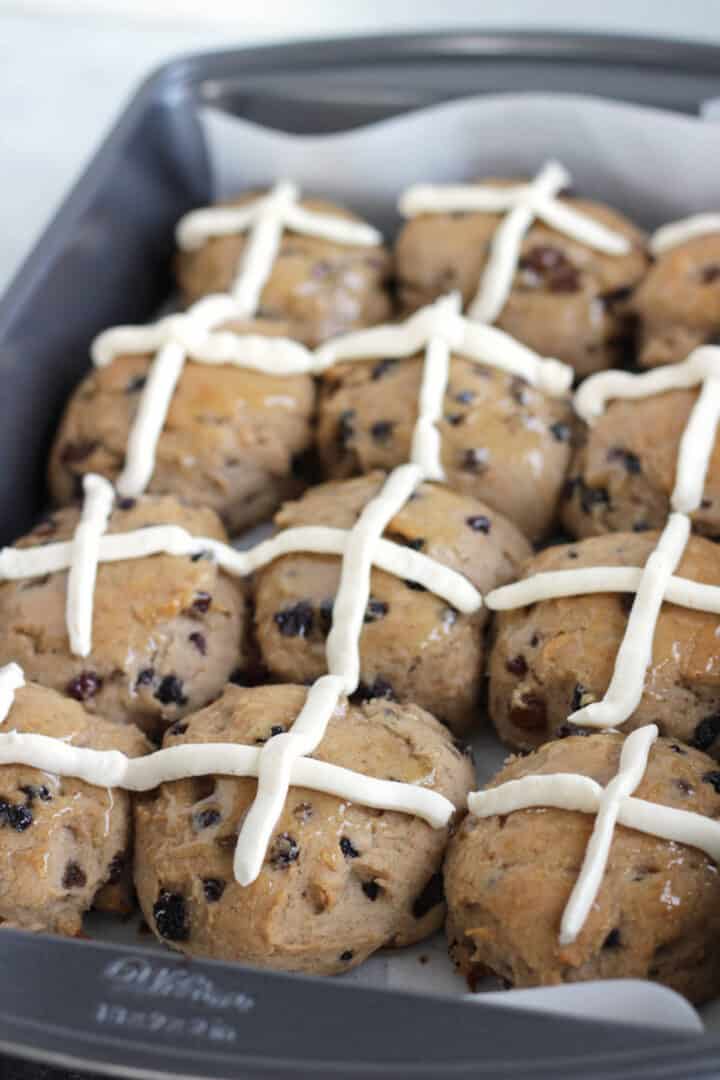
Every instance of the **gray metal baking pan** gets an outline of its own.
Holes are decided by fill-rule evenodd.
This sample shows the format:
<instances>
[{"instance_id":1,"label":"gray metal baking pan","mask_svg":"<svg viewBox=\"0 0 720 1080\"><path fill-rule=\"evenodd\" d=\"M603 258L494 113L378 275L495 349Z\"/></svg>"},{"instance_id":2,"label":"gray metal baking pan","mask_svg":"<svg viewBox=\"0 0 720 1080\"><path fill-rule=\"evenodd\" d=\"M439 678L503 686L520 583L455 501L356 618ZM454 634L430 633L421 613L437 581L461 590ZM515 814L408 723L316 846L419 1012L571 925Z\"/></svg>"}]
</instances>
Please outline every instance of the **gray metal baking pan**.
<instances>
[{"instance_id":1,"label":"gray metal baking pan","mask_svg":"<svg viewBox=\"0 0 720 1080\"><path fill-rule=\"evenodd\" d=\"M264 124L298 132L342 130L451 98L486 92L551 90L592 94L689 113L720 92L720 48L675 41L616 37L473 31L318 42L188 56L162 67L139 89L0 302L0 543L10 541L30 525L45 503L43 475L47 449L64 400L87 367L91 337L110 324L148 320L171 292L172 226L185 211L210 199L210 173L195 109L207 103ZM304 977L275 974L137 949L6 931L0 937L4 976L0 983L0 1050L16 1059L0 1062L0 1077L68 1076L67 1069L130 1077L509 1077L518 1080L717 1077L720 1073L720 1036L687 1036L491 1007L476 1003L360 988Z\"/></svg>"}]
</instances>

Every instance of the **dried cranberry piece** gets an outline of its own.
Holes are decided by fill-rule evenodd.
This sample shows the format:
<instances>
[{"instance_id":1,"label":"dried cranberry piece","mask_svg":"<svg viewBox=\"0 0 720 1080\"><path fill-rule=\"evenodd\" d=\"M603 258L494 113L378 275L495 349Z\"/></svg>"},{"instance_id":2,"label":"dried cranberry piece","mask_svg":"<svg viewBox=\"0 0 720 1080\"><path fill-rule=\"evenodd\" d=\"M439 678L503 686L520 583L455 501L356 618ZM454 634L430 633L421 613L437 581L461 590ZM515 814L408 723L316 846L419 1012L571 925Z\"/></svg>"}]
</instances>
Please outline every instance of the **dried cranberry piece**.
<instances>
[{"instance_id":1,"label":"dried cranberry piece","mask_svg":"<svg viewBox=\"0 0 720 1080\"><path fill-rule=\"evenodd\" d=\"M102 687L103 681L95 672L91 671L82 672L67 684L66 691L67 695L80 702L88 701L95 696Z\"/></svg>"},{"instance_id":2,"label":"dried cranberry piece","mask_svg":"<svg viewBox=\"0 0 720 1080\"><path fill-rule=\"evenodd\" d=\"M528 665L523 655L519 654L514 657L510 658L506 661L506 669L512 674L516 676L521 677L528 673Z\"/></svg>"}]
</instances>

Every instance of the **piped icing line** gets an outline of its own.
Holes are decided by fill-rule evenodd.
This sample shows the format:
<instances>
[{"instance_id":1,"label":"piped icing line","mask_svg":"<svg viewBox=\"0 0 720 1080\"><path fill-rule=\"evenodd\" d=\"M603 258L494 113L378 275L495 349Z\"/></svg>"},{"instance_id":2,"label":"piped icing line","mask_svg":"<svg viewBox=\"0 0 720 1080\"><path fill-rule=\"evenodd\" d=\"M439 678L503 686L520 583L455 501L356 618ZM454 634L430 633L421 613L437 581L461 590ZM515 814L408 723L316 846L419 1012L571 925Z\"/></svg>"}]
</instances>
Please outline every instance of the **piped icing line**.
<instances>
[{"instance_id":1,"label":"piped icing line","mask_svg":"<svg viewBox=\"0 0 720 1080\"><path fill-rule=\"evenodd\" d=\"M553 161L544 166L532 184L525 203L515 203L495 231L490 244L490 252L482 275L478 292L469 306L470 317L484 323L492 323L498 318L508 300L519 264L522 242L535 217L535 208L539 200L551 198L570 183L570 176L562 166Z\"/></svg>"},{"instance_id":2,"label":"piped icing line","mask_svg":"<svg viewBox=\"0 0 720 1080\"><path fill-rule=\"evenodd\" d=\"M413 217L421 214L454 212L507 213L492 238L490 255L477 293L469 308L470 317L485 323L494 322L502 311L509 296L518 266L523 238L535 219L541 220L550 227L583 244L606 254L615 255L627 254L631 247L628 239L579 211L559 201L557 195L571 183L571 176L561 164L551 161L545 164L531 183L503 186L475 184L433 185L422 184L410 187L399 198L398 209L404 217Z\"/></svg>"},{"instance_id":3,"label":"piped icing line","mask_svg":"<svg viewBox=\"0 0 720 1080\"><path fill-rule=\"evenodd\" d=\"M8 731L0 734L0 765L19 764L59 776L71 776L94 786L139 792L151 790L166 782L215 774L227 776L257 777L265 749L233 743L203 743L172 746L141 757L130 758L118 750L100 751L83 747L46 735ZM441 794L419 784L380 780L355 771L303 756L292 764L290 782L367 806L416 815L435 828L445 826L456 808ZM24 683L15 664L0 669L0 686L12 704L14 694Z\"/></svg>"},{"instance_id":4,"label":"piped icing line","mask_svg":"<svg viewBox=\"0 0 720 1080\"><path fill-rule=\"evenodd\" d=\"M387 526L405 504L424 478L419 465L407 464L399 467L389 474L380 492L364 508L351 532L342 563L340 581L333 606L332 627L327 638L326 649L329 673L342 677L345 693L351 694L357 689L360 675L359 641L370 592L370 578L374 549Z\"/></svg>"},{"instance_id":5,"label":"piped icing line","mask_svg":"<svg viewBox=\"0 0 720 1080\"><path fill-rule=\"evenodd\" d=\"M614 592L635 593L625 632L617 654L610 684L603 698L571 713L567 719L572 723L591 727L618 728L631 716L642 698L646 671L651 661L654 636L663 601L667 601L698 611L720 614L720 588L675 576L675 571L683 555L690 536L691 522L687 515L673 511L643 569L632 567L592 567L570 570L544 572L492 591L484 599L490 610L510 610L541 601L581 595Z\"/></svg>"},{"instance_id":6,"label":"piped icing line","mask_svg":"<svg viewBox=\"0 0 720 1080\"><path fill-rule=\"evenodd\" d=\"M694 405L680 441L677 460L675 485L670 498L670 505L673 510L689 514L700 508L711 458L715 444L720 414L720 363L718 363L718 373L714 376L707 376L704 380L697 400Z\"/></svg>"},{"instance_id":7,"label":"piped icing line","mask_svg":"<svg viewBox=\"0 0 720 1080\"><path fill-rule=\"evenodd\" d=\"M129 434L124 468L117 481L117 489L124 497L136 497L148 489L155 468L157 448L175 392L186 362L233 366L273 376L319 375L340 360L362 359L375 354L402 357L431 347L435 358L455 350L468 359L526 378L529 383L556 397L564 395L572 383L572 370L554 359L543 359L498 329L474 325L460 315L460 297L454 293L417 312L402 326L387 325L346 335L324 345L313 354L295 341L242 334L212 328L240 315L235 302L226 296L205 297L184 314L168 316L151 326L118 326L102 333L94 342L91 350L94 366L105 367L120 355L154 355ZM439 446L439 436L431 433L432 424L423 419L425 434ZM439 417L443 401L436 402L431 412ZM441 479L437 466L427 478Z\"/></svg>"},{"instance_id":8,"label":"piped icing line","mask_svg":"<svg viewBox=\"0 0 720 1080\"><path fill-rule=\"evenodd\" d=\"M531 605L541 601L603 593L637 593L644 570L640 567L594 566L575 570L545 571L491 591L484 598L485 605L491 610L499 611L510 610ZM698 582L672 575L668 580L665 596L666 601L689 609L711 613L720 614L720 587Z\"/></svg>"},{"instance_id":9,"label":"piped icing line","mask_svg":"<svg viewBox=\"0 0 720 1080\"><path fill-rule=\"evenodd\" d=\"M380 492L364 508L349 534L341 565L340 580L333 606L332 625L326 643L328 674L317 680L310 689L304 706L290 731L276 736L266 744L261 753L256 796L240 830L235 859L235 875L242 884L250 884L260 872L269 840L281 814L291 781L293 764L303 756L312 753L323 739L329 722L343 694L352 694L358 687L360 675L360 638L370 592L370 578L375 548L388 524L404 505L423 478L422 469L411 464L399 467L389 474Z\"/></svg>"},{"instance_id":10,"label":"piped icing line","mask_svg":"<svg viewBox=\"0 0 720 1080\"><path fill-rule=\"evenodd\" d=\"M486 790L469 794L468 801L469 812L480 818L509 814L521 810L545 807L596 814L596 822L581 869L561 921L560 943L566 945L576 940L597 897L606 868L616 823L659 838L700 849L716 862L720 862L720 823L703 815L650 802L632 796L644 776L650 749L658 734L656 725L648 725L633 732L624 742L620 760L620 771L605 789L591 778L577 774L531 774Z\"/></svg>"},{"instance_id":11,"label":"piped icing line","mask_svg":"<svg viewBox=\"0 0 720 1080\"><path fill-rule=\"evenodd\" d=\"M700 507L710 461L715 443L720 412L720 346L702 346L695 350L681 363L662 367L639 375L616 371L603 372L589 378L576 393L573 403L576 411L590 426L604 412L610 400L636 400L678 389L689 389L699 386L700 392L681 437L676 465L675 485L670 498L671 509L684 513L692 513Z\"/></svg>"},{"instance_id":12,"label":"piped icing line","mask_svg":"<svg viewBox=\"0 0 720 1080\"><path fill-rule=\"evenodd\" d=\"M598 893L607 864L621 800L634 792L642 780L647 766L650 749L658 735L658 728L651 724L632 732L624 742L621 750L619 771L606 787L597 810L593 829L586 851L580 873L575 883L562 917L559 940L562 945L570 944L576 939L585 922Z\"/></svg>"},{"instance_id":13,"label":"piped icing line","mask_svg":"<svg viewBox=\"0 0 720 1080\"><path fill-rule=\"evenodd\" d=\"M300 191L297 185L287 180L276 183L267 194L239 207L210 207L192 211L181 219L176 228L176 240L181 250L196 251L210 239L248 232L248 239L238 265L230 291L237 304L240 317L251 317L257 313L263 289L270 277L285 230L350 246L377 246L383 242L382 234L372 226L333 215L312 211L299 205Z\"/></svg>"},{"instance_id":14,"label":"piped icing line","mask_svg":"<svg viewBox=\"0 0 720 1080\"><path fill-rule=\"evenodd\" d=\"M623 638L617 653L612 678L603 698L569 714L569 722L586 726L610 728L619 727L629 718L638 706L642 697L646 671L651 661L655 629L669 581L683 555L690 534L691 522L685 514L673 513L669 518L656 547L647 560L634 599Z\"/></svg>"},{"instance_id":15,"label":"piped icing line","mask_svg":"<svg viewBox=\"0 0 720 1080\"><path fill-rule=\"evenodd\" d=\"M81 516L72 541L66 595L66 621L71 650L75 656L88 657L92 647L93 601L102 536L105 532L114 502L114 489L108 481L94 474L87 474L82 481L85 497Z\"/></svg>"},{"instance_id":16,"label":"piped icing line","mask_svg":"<svg viewBox=\"0 0 720 1080\"><path fill-rule=\"evenodd\" d=\"M461 314L459 293L451 293L414 313L404 323L383 325L342 335L320 346L315 353L316 362L315 373L320 373L337 363L383 357L399 358L410 357L427 349L431 341L444 341L449 351L471 361L493 367L506 373L524 378L527 382L552 396L564 396L571 386L574 374L572 368L552 358L543 358L498 328L476 324Z\"/></svg>"},{"instance_id":17,"label":"piped icing line","mask_svg":"<svg viewBox=\"0 0 720 1080\"><path fill-rule=\"evenodd\" d=\"M595 374L584 381L574 395L573 404L578 415L590 426L603 414L609 401L617 399L636 400L679 389L690 389L715 376L720 377L720 346L704 345L692 351L683 362L665 365L640 374L612 370Z\"/></svg>"},{"instance_id":18,"label":"piped icing line","mask_svg":"<svg viewBox=\"0 0 720 1080\"><path fill-rule=\"evenodd\" d=\"M0 668L0 726L4 723L8 716L13 704L16 691L26 685L22 669L14 662Z\"/></svg>"},{"instance_id":19,"label":"piped icing line","mask_svg":"<svg viewBox=\"0 0 720 1080\"><path fill-rule=\"evenodd\" d=\"M247 550L241 551L213 538L193 536L179 525L158 525L123 533L107 534L99 541L99 564L134 560L161 554L181 557L206 556L216 562L221 569L234 576L245 577L287 554L300 553L343 556L350 531L324 526L305 526L287 529ZM402 579L417 582L465 614L473 613L482 607L482 596L466 577L430 557L400 544L381 538L374 549L373 562L380 569ZM0 548L0 581L30 579L69 569L72 556L72 540L30 548Z\"/></svg>"},{"instance_id":20,"label":"piped icing line","mask_svg":"<svg viewBox=\"0 0 720 1080\"><path fill-rule=\"evenodd\" d=\"M657 229L652 235L649 242L649 249L653 255L660 255L674 248L682 245L698 237L720 233L720 213L707 212L689 216L674 222L666 224Z\"/></svg>"}]
</instances>

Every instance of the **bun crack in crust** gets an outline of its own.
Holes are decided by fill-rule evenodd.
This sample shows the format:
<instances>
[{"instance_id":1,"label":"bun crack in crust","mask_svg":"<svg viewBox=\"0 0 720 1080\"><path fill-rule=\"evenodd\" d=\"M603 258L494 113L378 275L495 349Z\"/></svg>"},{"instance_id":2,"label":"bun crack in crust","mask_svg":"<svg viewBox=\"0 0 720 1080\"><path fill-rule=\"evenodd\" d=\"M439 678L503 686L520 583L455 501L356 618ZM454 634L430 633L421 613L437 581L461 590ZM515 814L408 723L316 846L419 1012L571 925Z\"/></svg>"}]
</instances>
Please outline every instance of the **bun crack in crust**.
<instances>
[{"instance_id":1,"label":"bun crack in crust","mask_svg":"<svg viewBox=\"0 0 720 1080\"><path fill-rule=\"evenodd\" d=\"M39 578L0 582L0 665L16 660L29 678L82 702L86 709L119 722L132 721L155 737L179 717L202 706L219 693L234 670L245 665L246 606L242 584L221 571L215 562L206 558L162 555L99 565L95 587L92 647L89 657L72 655L66 623L67 570ZM177 524L198 535L225 541L226 535L216 515L210 510L185 507L173 497L146 496L136 500L120 500L110 517L107 534L127 533L150 525ZM23 550L71 538L81 514L75 507L56 511L15 546Z\"/></svg>"},{"instance_id":2,"label":"bun crack in crust","mask_svg":"<svg viewBox=\"0 0 720 1080\"><path fill-rule=\"evenodd\" d=\"M137 802L136 888L145 917L157 935L172 946L193 955L211 956L274 968L328 974L349 970L384 945L402 946L420 940L442 925L444 910L440 872L448 829L434 829L415 816L367 808L312 790L291 787L258 878L245 888L233 879L233 856L239 827L255 795L256 780L220 776L169 783ZM426 785L463 808L474 777L471 761L454 743L442 725L418 707L377 700L354 707L343 701L330 721L325 737L311 757L379 777ZM255 746L292 727L308 692L303 687L282 685L244 689L229 686L220 700L166 732L164 746L209 742L231 742Z\"/></svg>"},{"instance_id":3,"label":"bun crack in crust","mask_svg":"<svg viewBox=\"0 0 720 1080\"><path fill-rule=\"evenodd\" d=\"M617 825L614 830L608 860L598 895L576 940L567 946L558 943L561 918L582 863L595 819L591 813L539 807L480 819L469 814L450 843L444 870L448 905L447 932L452 959L471 983L490 973L516 988L604 978L646 978L663 983L699 1004L720 993L720 878L716 864L701 850ZM647 767L634 797L713 818L720 816L720 786L714 761L699 751L661 738L652 747ZM605 787L618 771L623 735L605 733L548 743L531 756L513 759L491 782L490 789L527 775L572 773L590 777Z\"/></svg>"},{"instance_id":4,"label":"bun crack in crust","mask_svg":"<svg viewBox=\"0 0 720 1080\"><path fill-rule=\"evenodd\" d=\"M130 795L125 791L92 786L72 777L62 777L23 765L0 765L0 854L3 870L0 898L0 923L7 927L72 935L80 934L83 913L91 907L99 889L116 883L131 860L132 825ZM150 746L134 725L115 725L102 717L88 714L81 705L48 689L30 683L15 692L14 703L3 726L5 730L54 737L78 747L120 751L131 757L143 756ZM105 910L111 897L105 889Z\"/></svg>"},{"instance_id":5,"label":"bun crack in crust","mask_svg":"<svg viewBox=\"0 0 720 1080\"><path fill-rule=\"evenodd\" d=\"M371 592L360 640L361 680L358 699L381 698L418 703L459 733L478 723L484 664L484 630L489 615L485 607L473 615L463 615L429 591L373 568L371 576ZM339 558L298 553L277 560L258 574L255 586L255 626L261 661L274 680L302 682L315 680L326 671L325 641L331 625L333 601L341 575ZM480 502L436 484L422 484L384 533L387 539L413 548L464 574L481 593L516 577L521 563L530 556L530 546L512 524ZM381 489L385 475L376 472L366 477L314 487L299 502L287 504L275 518L281 528L312 524L352 528L365 504Z\"/></svg>"}]
</instances>

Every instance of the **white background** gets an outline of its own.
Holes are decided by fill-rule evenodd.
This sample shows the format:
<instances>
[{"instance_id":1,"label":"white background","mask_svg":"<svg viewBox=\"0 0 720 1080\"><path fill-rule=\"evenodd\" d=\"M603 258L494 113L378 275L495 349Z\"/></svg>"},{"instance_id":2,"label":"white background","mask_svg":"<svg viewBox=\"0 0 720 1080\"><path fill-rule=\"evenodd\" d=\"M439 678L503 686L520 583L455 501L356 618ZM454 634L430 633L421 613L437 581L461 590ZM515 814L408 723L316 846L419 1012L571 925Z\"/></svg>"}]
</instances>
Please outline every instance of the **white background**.
<instances>
[{"instance_id":1,"label":"white background","mask_svg":"<svg viewBox=\"0 0 720 1080\"><path fill-rule=\"evenodd\" d=\"M720 41L720 0L599 0L591 4L576 0L506 0L501 4L470 0L258 0L0 0L0 291L136 84L153 67L176 53L302 37L465 26L591 30L664 35Z\"/></svg>"}]
</instances>

